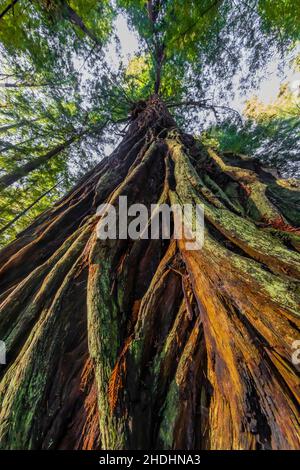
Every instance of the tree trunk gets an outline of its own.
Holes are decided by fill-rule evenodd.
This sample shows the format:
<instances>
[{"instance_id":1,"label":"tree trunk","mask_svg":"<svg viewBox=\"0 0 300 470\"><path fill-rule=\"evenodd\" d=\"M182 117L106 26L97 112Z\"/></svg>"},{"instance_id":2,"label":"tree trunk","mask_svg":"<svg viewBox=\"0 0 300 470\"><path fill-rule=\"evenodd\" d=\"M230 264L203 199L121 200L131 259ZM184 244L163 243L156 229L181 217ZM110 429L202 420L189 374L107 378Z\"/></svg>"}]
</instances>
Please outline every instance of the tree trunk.
<instances>
[{"instance_id":1,"label":"tree trunk","mask_svg":"<svg viewBox=\"0 0 300 470\"><path fill-rule=\"evenodd\" d=\"M78 15L74 9L70 7L67 2L63 1L62 2L62 15L67 19L74 25L77 27L85 34L94 42L99 46L103 45L102 44L101 42L93 31L88 28L85 24L81 17Z\"/></svg>"},{"instance_id":2,"label":"tree trunk","mask_svg":"<svg viewBox=\"0 0 300 470\"><path fill-rule=\"evenodd\" d=\"M56 156L61 152L67 148L76 140L81 136L75 135L63 143L57 146L45 154L35 158L34 159L19 167L14 169L11 173L6 174L0 177L0 190L10 186L33 171L36 170L46 163L52 158Z\"/></svg>"},{"instance_id":3,"label":"tree trunk","mask_svg":"<svg viewBox=\"0 0 300 470\"><path fill-rule=\"evenodd\" d=\"M14 88L33 87L31 88L35 87L56 86L50 83L32 83L28 82L20 83L13 83L7 82L5 83L0 83L0 88Z\"/></svg>"},{"instance_id":4,"label":"tree trunk","mask_svg":"<svg viewBox=\"0 0 300 470\"><path fill-rule=\"evenodd\" d=\"M10 124L0 127L0 134L6 132L7 130L20 128L26 125L30 124L39 120L41 118L35 118L37 119L27 120L23 120L16 123Z\"/></svg>"},{"instance_id":5,"label":"tree trunk","mask_svg":"<svg viewBox=\"0 0 300 470\"><path fill-rule=\"evenodd\" d=\"M154 95L136 117L118 148L80 181L75 188L52 208L44 213L11 244L0 253L0 292L1 296L0 337L7 347L7 366L2 366L0 393L0 442L3 449L270 449L299 449L299 389L298 370L292 361L292 343L299 338L299 235L296 209L300 191L290 181L278 181L262 171L257 163L234 155L221 156L206 150L190 136L179 131L164 105ZM184 240L98 240L95 231L100 215L95 212L100 203L109 202L117 207L119 195L128 196L128 203L202 203L205 211L205 240L202 250L188 251Z\"/></svg>"},{"instance_id":6,"label":"tree trunk","mask_svg":"<svg viewBox=\"0 0 300 470\"><path fill-rule=\"evenodd\" d=\"M0 14L0 19L2 19L5 15L7 13L12 9L13 9L14 5L19 1L17 0L13 0Z\"/></svg>"}]
</instances>

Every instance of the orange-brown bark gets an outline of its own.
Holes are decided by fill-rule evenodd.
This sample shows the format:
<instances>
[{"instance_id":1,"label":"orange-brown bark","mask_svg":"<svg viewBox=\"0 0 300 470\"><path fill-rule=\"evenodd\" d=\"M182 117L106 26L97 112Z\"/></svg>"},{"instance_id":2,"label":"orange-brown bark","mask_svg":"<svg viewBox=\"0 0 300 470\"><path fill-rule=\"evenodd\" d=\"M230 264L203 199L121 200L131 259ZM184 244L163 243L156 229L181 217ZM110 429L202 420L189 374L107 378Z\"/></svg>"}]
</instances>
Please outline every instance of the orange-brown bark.
<instances>
[{"instance_id":1,"label":"orange-brown bark","mask_svg":"<svg viewBox=\"0 0 300 470\"><path fill-rule=\"evenodd\" d=\"M0 253L0 337L7 345L7 366L1 365L0 400L0 444L2 448L145 449L292 449L299 448L299 369L292 361L292 343L299 338L299 291L300 265L298 223L295 209L300 192L295 182L277 181L252 162L237 156L231 158L205 149L190 136L180 131L162 103L154 96L137 111L124 139L116 150L78 183L76 187L50 210L44 213L10 245ZM205 236L202 250L188 251L184 240L98 240L95 228L99 220L96 210L100 203L109 202L117 207L120 195L128 195L128 204L137 203L201 203L205 212Z\"/></svg>"}]
</instances>

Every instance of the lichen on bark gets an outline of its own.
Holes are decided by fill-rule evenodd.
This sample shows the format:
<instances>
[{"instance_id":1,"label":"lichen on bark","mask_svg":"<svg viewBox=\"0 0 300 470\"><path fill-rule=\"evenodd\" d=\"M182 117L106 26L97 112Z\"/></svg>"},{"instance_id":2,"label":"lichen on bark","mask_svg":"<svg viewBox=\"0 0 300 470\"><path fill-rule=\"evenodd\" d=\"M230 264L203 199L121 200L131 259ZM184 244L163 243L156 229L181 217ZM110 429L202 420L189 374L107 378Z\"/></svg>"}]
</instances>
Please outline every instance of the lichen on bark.
<instances>
[{"instance_id":1,"label":"lichen on bark","mask_svg":"<svg viewBox=\"0 0 300 470\"><path fill-rule=\"evenodd\" d=\"M299 447L299 370L292 360L292 344L299 336L299 231L296 207L300 192L295 182L276 181L258 167L238 156L222 155L203 147L189 135L181 131L157 96L152 96L135 116L123 140L109 158L105 158L51 209L45 212L12 243L0 253L0 331L8 346L7 365L1 365L0 400L0 446L4 449L100 449L294 449ZM129 204L142 203L149 208L153 203L199 204L204 208L205 224L204 246L198 250L188 250L185 239L97 240L96 228L101 216L96 214L98 205L109 201L118 209L119 196L127 195Z\"/></svg>"}]
</instances>

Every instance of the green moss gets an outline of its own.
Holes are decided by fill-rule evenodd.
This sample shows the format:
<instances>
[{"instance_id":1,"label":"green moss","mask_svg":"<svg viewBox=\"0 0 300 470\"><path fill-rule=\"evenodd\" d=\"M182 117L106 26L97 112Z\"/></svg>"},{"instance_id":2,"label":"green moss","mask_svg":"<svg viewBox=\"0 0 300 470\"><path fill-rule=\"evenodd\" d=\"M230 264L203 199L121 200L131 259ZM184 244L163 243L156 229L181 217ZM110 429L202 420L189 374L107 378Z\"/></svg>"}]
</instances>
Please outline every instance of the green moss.
<instances>
[{"instance_id":1,"label":"green moss","mask_svg":"<svg viewBox=\"0 0 300 470\"><path fill-rule=\"evenodd\" d=\"M161 423L159 431L159 439L162 443L162 447L167 450L168 449L172 449L173 440L174 436L174 432L176 428L176 421L178 413L180 401L179 398L179 390L175 380L174 379L170 385L169 390L167 395L162 413L163 414Z\"/></svg>"},{"instance_id":2,"label":"green moss","mask_svg":"<svg viewBox=\"0 0 300 470\"><path fill-rule=\"evenodd\" d=\"M194 202L203 205L205 216L221 233L239 246L250 247L257 256L257 260L235 254L213 240L206 230L203 250L213 259L219 259L219 263L228 263L230 258L230 262L235 270L237 278L247 278L269 298L283 307L291 310L299 316L299 287L292 277L288 280L280 275L270 273L259 264L268 260L275 270L281 266L287 270L291 269L295 271L300 268L300 254L287 249L284 244L270 233L257 228L254 223L227 210L214 207L198 196L197 188L197 176L187 157L184 153L182 146L172 141L171 146L175 163L176 192L170 193L172 202L178 202L182 204Z\"/></svg>"},{"instance_id":3,"label":"green moss","mask_svg":"<svg viewBox=\"0 0 300 470\"><path fill-rule=\"evenodd\" d=\"M91 257L93 272L88 288L88 297L87 301L88 313L88 327L89 349L90 355L93 360L95 369L98 395L99 420L101 436L101 441L103 448L117 449L121 449L125 447L126 435L126 423L125 418L111 413L109 402L109 384L112 372L118 356L120 352L122 328L122 319L119 307L119 302L122 297L119 292L112 293L113 279L113 267L114 247L108 242L96 241ZM115 287L121 290L120 286Z\"/></svg>"}]
</instances>

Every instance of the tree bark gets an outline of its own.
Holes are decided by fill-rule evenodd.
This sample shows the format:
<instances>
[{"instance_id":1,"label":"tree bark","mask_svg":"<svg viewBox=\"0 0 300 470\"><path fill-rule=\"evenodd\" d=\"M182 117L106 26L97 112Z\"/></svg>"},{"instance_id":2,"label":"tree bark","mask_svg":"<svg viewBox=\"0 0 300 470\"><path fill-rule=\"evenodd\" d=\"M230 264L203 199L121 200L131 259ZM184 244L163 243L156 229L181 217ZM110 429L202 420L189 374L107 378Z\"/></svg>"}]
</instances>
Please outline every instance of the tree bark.
<instances>
[{"instance_id":1,"label":"tree bark","mask_svg":"<svg viewBox=\"0 0 300 470\"><path fill-rule=\"evenodd\" d=\"M48 189L29 205L16 215L15 217L2 227L0 229L0 235L6 231L11 227L21 218L29 211L39 202L45 197L48 195L58 186L59 182L58 182L49 189Z\"/></svg>"},{"instance_id":2,"label":"tree bark","mask_svg":"<svg viewBox=\"0 0 300 470\"><path fill-rule=\"evenodd\" d=\"M299 338L299 281L300 265L297 202L300 192L293 182L277 180L262 171L258 163L233 155L220 155L204 148L191 137L179 130L162 102L153 95L132 122L124 139L110 157L103 160L66 196L42 215L11 244L0 253L0 337L7 347L7 366L2 366L0 389L0 442L4 449L299 449L299 371L292 361L292 343ZM96 234L96 226L101 216L95 212L100 203L109 202L117 207L119 195L128 196L128 204L137 203L202 203L205 211L205 238L202 250L189 251L184 240L98 240Z\"/></svg>"}]
</instances>

